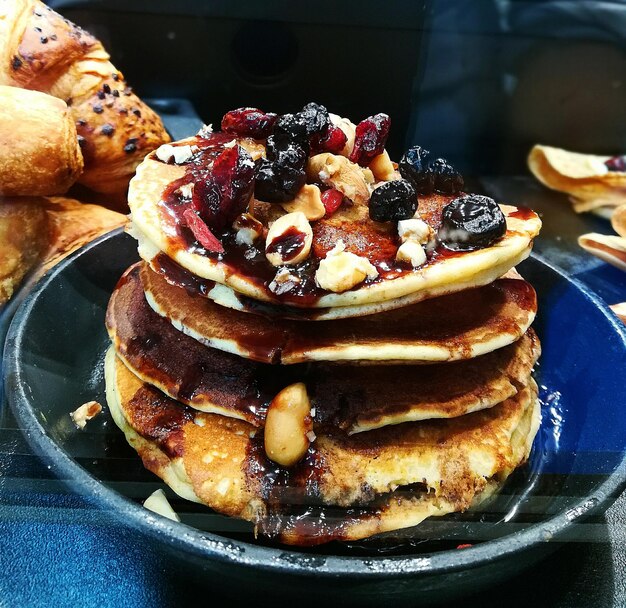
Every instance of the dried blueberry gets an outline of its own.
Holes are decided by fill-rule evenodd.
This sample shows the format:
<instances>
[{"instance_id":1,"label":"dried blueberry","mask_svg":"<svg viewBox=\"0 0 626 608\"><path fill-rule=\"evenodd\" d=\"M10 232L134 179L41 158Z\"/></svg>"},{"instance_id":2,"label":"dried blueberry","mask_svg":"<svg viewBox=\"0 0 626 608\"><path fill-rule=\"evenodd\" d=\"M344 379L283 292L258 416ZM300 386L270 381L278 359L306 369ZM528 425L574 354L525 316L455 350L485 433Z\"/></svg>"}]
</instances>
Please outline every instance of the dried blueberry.
<instances>
[{"instance_id":1,"label":"dried blueberry","mask_svg":"<svg viewBox=\"0 0 626 608\"><path fill-rule=\"evenodd\" d=\"M417 209L418 203L416 192L411 183L403 179L383 183L381 186L374 189L370 198L369 207L369 214L371 219L375 221L397 221L412 218Z\"/></svg>"},{"instance_id":2,"label":"dried blueberry","mask_svg":"<svg viewBox=\"0 0 626 608\"><path fill-rule=\"evenodd\" d=\"M295 196L304 184L306 180L306 172L302 169L297 169L287 166L281 166L276 163L266 159L259 159L256 164L254 196L261 201L275 203L287 202L294 199Z\"/></svg>"},{"instance_id":3,"label":"dried blueberry","mask_svg":"<svg viewBox=\"0 0 626 608\"><path fill-rule=\"evenodd\" d=\"M460 192L464 186L464 182L462 177L444 158L438 158L428 162L428 170L432 173L434 182L434 190L446 194L454 194Z\"/></svg>"},{"instance_id":4,"label":"dried blueberry","mask_svg":"<svg viewBox=\"0 0 626 608\"><path fill-rule=\"evenodd\" d=\"M459 251L465 251L487 247L506 233L506 219L498 204L491 198L484 196L471 194L457 198L444 207L442 214L442 221L438 233L438 239L448 249Z\"/></svg>"},{"instance_id":5,"label":"dried blueberry","mask_svg":"<svg viewBox=\"0 0 626 608\"><path fill-rule=\"evenodd\" d=\"M611 158L605 162L605 164L609 171L616 172L626 172L626 155L622 156L616 156Z\"/></svg>"},{"instance_id":6,"label":"dried blueberry","mask_svg":"<svg viewBox=\"0 0 626 608\"><path fill-rule=\"evenodd\" d=\"M419 146L414 146L405 152L399 163L399 171L402 176L413 184L418 194L430 194L434 189L434 174L429 168L428 164L431 159L431 153L427 150Z\"/></svg>"},{"instance_id":7,"label":"dried blueberry","mask_svg":"<svg viewBox=\"0 0 626 608\"><path fill-rule=\"evenodd\" d=\"M305 117L300 113L296 114L285 114L280 116L277 120L274 126L274 134L276 138L282 139L286 139L294 141L308 141L308 127Z\"/></svg>"},{"instance_id":8,"label":"dried blueberry","mask_svg":"<svg viewBox=\"0 0 626 608\"><path fill-rule=\"evenodd\" d=\"M266 147L266 155L267 159L281 166L297 169L303 169L307 160L307 151L304 146L297 142L286 139L282 139L271 136L267 138Z\"/></svg>"},{"instance_id":9,"label":"dried blueberry","mask_svg":"<svg viewBox=\"0 0 626 608\"><path fill-rule=\"evenodd\" d=\"M328 111L325 106L312 102L305 105L299 114L306 125L308 135L311 136L315 135L324 136L327 132L331 124Z\"/></svg>"}]
</instances>

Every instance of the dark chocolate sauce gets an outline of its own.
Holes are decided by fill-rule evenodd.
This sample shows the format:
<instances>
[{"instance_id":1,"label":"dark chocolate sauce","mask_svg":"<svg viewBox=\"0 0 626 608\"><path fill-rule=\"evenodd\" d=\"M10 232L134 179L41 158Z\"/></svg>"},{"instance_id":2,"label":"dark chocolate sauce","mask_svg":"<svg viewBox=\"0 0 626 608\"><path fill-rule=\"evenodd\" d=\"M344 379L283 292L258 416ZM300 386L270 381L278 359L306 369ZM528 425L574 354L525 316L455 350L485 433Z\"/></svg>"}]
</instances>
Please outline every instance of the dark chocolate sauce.
<instances>
[{"instance_id":1,"label":"dark chocolate sauce","mask_svg":"<svg viewBox=\"0 0 626 608\"><path fill-rule=\"evenodd\" d=\"M265 254L278 254L286 263L292 260L304 249L306 236L303 232L299 231L296 227L293 226L270 242L266 247Z\"/></svg>"},{"instance_id":2,"label":"dark chocolate sauce","mask_svg":"<svg viewBox=\"0 0 626 608\"><path fill-rule=\"evenodd\" d=\"M508 217L516 218L524 221L528 220L532 218L536 215L534 211L527 207L521 206L514 211L508 214Z\"/></svg>"},{"instance_id":3,"label":"dark chocolate sauce","mask_svg":"<svg viewBox=\"0 0 626 608\"><path fill-rule=\"evenodd\" d=\"M187 271L173 260L161 252L150 261L151 268L162 276L172 285L183 288L191 295L199 295L206 296L215 285L215 282L200 278Z\"/></svg>"}]
</instances>

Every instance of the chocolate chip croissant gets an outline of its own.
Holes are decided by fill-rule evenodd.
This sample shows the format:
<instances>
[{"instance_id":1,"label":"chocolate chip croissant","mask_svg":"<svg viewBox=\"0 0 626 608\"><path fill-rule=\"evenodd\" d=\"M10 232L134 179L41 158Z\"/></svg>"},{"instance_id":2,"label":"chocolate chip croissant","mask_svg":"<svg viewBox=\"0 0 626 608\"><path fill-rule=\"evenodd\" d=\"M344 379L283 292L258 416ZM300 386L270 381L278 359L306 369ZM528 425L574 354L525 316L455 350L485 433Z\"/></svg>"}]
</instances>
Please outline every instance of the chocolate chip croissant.
<instances>
[{"instance_id":1,"label":"chocolate chip croissant","mask_svg":"<svg viewBox=\"0 0 626 608\"><path fill-rule=\"evenodd\" d=\"M145 155L169 139L160 118L133 93L122 75L109 60L109 55L97 39L62 17L38 0L0 0L0 84L41 91L62 99L69 106L75 122L84 157L85 169L78 181L96 192L117 193L125 191L137 165Z\"/></svg>"}]
</instances>

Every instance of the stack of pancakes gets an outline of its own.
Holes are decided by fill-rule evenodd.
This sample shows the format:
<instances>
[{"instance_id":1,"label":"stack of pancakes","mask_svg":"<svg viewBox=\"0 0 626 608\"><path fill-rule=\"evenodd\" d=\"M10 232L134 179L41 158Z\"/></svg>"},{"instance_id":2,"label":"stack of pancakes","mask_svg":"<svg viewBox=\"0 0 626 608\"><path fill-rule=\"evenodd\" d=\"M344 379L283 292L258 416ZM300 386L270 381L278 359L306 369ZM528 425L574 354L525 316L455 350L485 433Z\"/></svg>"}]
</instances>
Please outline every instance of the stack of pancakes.
<instances>
[{"instance_id":1,"label":"stack of pancakes","mask_svg":"<svg viewBox=\"0 0 626 608\"><path fill-rule=\"evenodd\" d=\"M181 166L158 161L152 153L139 168L128 195L132 213L131 233L138 239L142 261L129 268L113 292L106 318L112 345L106 360L107 398L113 417L147 467L183 498L206 504L217 512L254 522L257 530L289 544L312 545L335 539L353 540L416 525L427 517L461 511L477 505L499 489L514 469L526 462L541 419L536 387L530 374L541 349L531 325L536 312L536 292L512 268L528 254L541 223L533 212L502 206L508 222L506 235L490 247L447 255L435 251L421 268L386 273L345 293L307 293L289 297L268 288L271 278L259 261L239 254L227 237L223 255L207 254L187 231L172 229L165 193L170 184L181 177ZM310 400L313 428L307 453L291 467L277 465L264 449L264 427L269 404L285 387L303 382ZM350 209L334 215L333 238L350 242L354 231L368 232ZM436 194L420 198L421 217L437 230L443 206L453 198Z\"/></svg>"}]
</instances>

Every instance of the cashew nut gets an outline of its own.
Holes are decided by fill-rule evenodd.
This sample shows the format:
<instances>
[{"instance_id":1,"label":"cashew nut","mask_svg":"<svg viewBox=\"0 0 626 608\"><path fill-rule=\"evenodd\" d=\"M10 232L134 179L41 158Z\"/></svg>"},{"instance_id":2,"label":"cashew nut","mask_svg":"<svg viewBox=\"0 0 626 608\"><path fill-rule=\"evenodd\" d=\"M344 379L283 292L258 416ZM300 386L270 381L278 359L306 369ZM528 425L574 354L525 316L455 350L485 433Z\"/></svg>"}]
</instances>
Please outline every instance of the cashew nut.
<instances>
[{"instance_id":1,"label":"cashew nut","mask_svg":"<svg viewBox=\"0 0 626 608\"><path fill-rule=\"evenodd\" d=\"M316 220L322 218L325 214L325 208L322 202L320 189L315 185L305 184L299 191L293 200L282 204L283 209L288 212L302 212L306 216L308 220Z\"/></svg>"}]
</instances>

